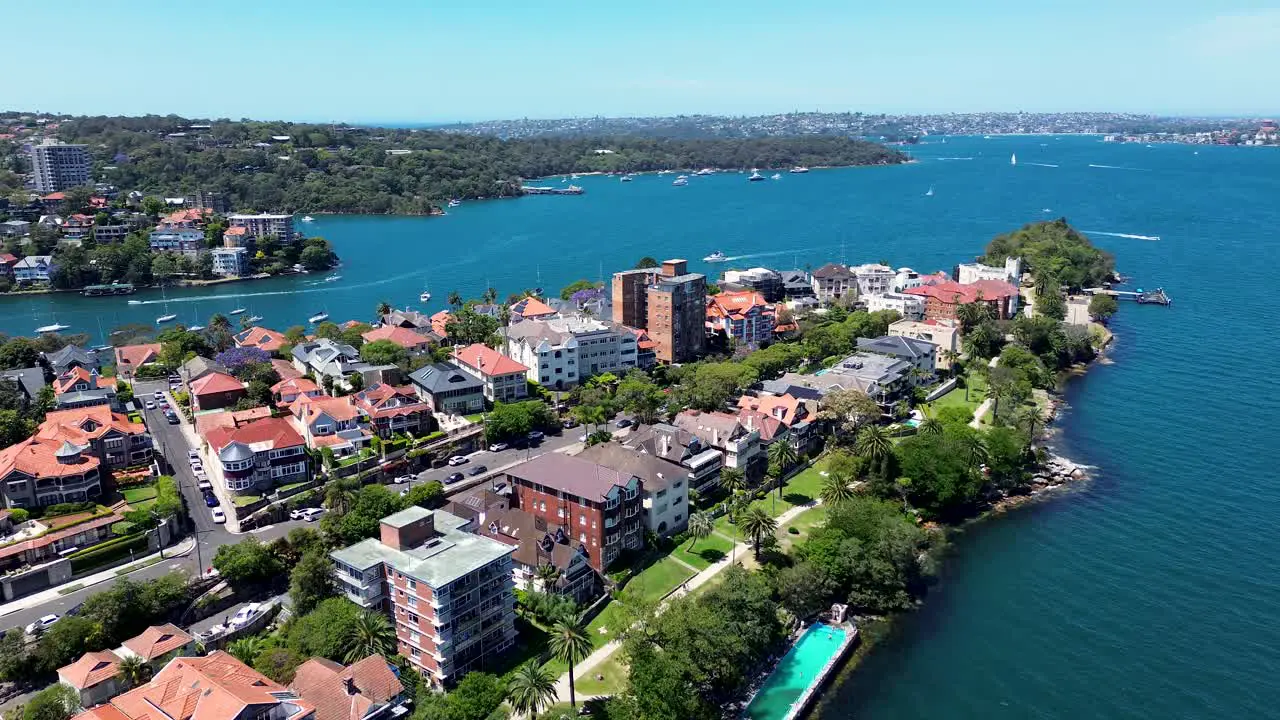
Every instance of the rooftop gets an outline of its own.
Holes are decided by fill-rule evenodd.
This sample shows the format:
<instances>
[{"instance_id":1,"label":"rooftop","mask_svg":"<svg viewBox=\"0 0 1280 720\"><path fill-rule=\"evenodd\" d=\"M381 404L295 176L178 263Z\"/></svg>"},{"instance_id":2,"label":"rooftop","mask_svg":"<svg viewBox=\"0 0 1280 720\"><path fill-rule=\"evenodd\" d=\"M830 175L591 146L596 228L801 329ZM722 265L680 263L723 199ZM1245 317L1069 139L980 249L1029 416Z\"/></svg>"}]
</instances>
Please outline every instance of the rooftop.
<instances>
[{"instance_id":1,"label":"rooftop","mask_svg":"<svg viewBox=\"0 0 1280 720\"><path fill-rule=\"evenodd\" d=\"M407 550L398 550L382 543L379 539L371 538L356 544L330 553L330 557L347 565L363 570L381 563L389 565L398 571L437 588L444 586L512 553L511 547L495 540L468 532L462 529L469 521L440 510L430 511L415 506L382 519L384 524L399 528L430 516L433 520L435 534L418 547Z\"/></svg>"},{"instance_id":2,"label":"rooftop","mask_svg":"<svg viewBox=\"0 0 1280 720\"><path fill-rule=\"evenodd\" d=\"M894 335L875 338L859 338L857 344L858 350L880 354L913 359L935 355L938 346L926 341Z\"/></svg>"},{"instance_id":3,"label":"rooftop","mask_svg":"<svg viewBox=\"0 0 1280 720\"><path fill-rule=\"evenodd\" d=\"M528 368L522 364L480 343L475 343L465 348L455 349L453 356L454 360L475 370L481 374L488 376L527 372Z\"/></svg>"},{"instance_id":4,"label":"rooftop","mask_svg":"<svg viewBox=\"0 0 1280 720\"><path fill-rule=\"evenodd\" d=\"M615 470L598 464L585 458L549 452L510 468L506 471L509 476L555 489L561 492L578 496L593 501L604 501L613 488L627 485L627 479Z\"/></svg>"}]
</instances>

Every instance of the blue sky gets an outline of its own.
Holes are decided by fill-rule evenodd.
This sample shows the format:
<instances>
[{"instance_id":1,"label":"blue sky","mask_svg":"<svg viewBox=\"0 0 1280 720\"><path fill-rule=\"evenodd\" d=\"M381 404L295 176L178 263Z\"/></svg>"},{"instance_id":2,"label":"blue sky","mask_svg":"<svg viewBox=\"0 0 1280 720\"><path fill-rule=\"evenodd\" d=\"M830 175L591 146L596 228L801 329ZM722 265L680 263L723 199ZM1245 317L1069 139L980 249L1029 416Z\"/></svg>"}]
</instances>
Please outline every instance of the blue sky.
<instances>
[{"instance_id":1,"label":"blue sky","mask_svg":"<svg viewBox=\"0 0 1280 720\"><path fill-rule=\"evenodd\" d=\"M367 121L437 121L601 115L752 114L798 110L897 112L1100 110L1200 114L1278 114L1275 76L1280 64L1280 11L1258 2L971 0L913 0L885 3L814 0L699 0L631 2L464 0L372 0L338 3L327 0L165 0L19 0L0 8L9 73L0 102L7 109L99 114L174 113L192 117Z\"/></svg>"}]
</instances>

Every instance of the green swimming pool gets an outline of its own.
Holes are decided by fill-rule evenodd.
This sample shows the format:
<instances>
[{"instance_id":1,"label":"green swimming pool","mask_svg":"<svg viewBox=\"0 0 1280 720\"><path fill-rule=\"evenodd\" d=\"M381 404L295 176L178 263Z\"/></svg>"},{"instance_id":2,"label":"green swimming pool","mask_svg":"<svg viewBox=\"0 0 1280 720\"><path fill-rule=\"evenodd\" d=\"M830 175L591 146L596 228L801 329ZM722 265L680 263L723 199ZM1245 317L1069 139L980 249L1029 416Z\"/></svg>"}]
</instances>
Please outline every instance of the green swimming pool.
<instances>
[{"instance_id":1,"label":"green swimming pool","mask_svg":"<svg viewBox=\"0 0 1280 720\"><path fill-rule=\"evenodd\" d=\"M786 654L747 708L746 717L752 720L783 720L808 688L817 680L819 674L830 659L837 654L846 637L846 630L815 622Z\"/></svg>"}]
</instances>

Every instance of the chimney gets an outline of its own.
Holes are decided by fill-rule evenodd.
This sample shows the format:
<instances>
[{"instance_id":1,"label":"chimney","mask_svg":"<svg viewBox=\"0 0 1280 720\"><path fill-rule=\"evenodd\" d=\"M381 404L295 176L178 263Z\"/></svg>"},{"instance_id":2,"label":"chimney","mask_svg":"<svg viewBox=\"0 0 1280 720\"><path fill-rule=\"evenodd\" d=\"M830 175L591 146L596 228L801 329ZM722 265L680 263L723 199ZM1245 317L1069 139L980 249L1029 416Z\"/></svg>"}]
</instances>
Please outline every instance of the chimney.
<instances>
[{"instance_id":1,"label":"chimney","mask_svg":"<svg viewBox=\"0 0 1280 720\"><path fill-rule=\"evenodd\" d=\"M749 432L754 430L754 413L747 413L747 429Z\"/></svg>"},{"instance_id":2,"label":"chimney","mask_svg":"<svg viewBox=\"0 0 1280 720\"><path fill-rule=\"evenodd\" d=\"M720 447L719 433L718 429L712 427L712 445L716 447Z\"/></svg>"},{"instance_id":3,"label":"chimney","mask_svg":"<svg viewBox=\"0 0 1280 720\"><path fill-rule=\"evenodd\" d=\"M345 687L347 695L352 696L358 694L358 690L354 682L353 678L349 677L345 679Z\"/></svg>"},{"instance_id":4,"label":"chimney","mask_svg":"<svg viewBox=\"0 0 1280 720\"><path fill-rule=\"evenodd\" d=\"M664 457L669 454L671 445L670 440L670 436L664 433L660 437L660 454Z\"/></svg>"}]
</instances>

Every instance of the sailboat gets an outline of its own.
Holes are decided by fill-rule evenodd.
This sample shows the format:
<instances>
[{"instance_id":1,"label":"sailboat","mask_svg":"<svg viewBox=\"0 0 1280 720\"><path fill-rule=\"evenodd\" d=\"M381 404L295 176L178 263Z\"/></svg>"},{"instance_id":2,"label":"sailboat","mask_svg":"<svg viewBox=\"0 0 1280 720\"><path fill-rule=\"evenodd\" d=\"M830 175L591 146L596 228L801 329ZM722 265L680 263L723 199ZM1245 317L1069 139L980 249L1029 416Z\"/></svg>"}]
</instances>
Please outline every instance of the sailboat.
<instances>
[{"instance_id":1,"label":"sailboat","mask_svg":"<svg viewBox=\"0 0 1280 720\"><path fill-rule=\"evenodd\" d=\"M1016 166L1017 162L1016 153L1012 154L1011 153L1010 163L1011 165Z\"/></svg>"},{"instance_id":2,"label":"sailboat","mask_svg":"<svg viewBox=\"0 0 1280 720\"><path fill-rule=\"evenodd\" d=\"M934 189L932 185L931 185L927 192L926 191L925 195L930 197L934 195Z\"/></svg>"},{"instance_id":3,"label":"sailboat","mask_svg":"<svg viewBox=\"0 0 1280 720\"><path fill-rule=\"evenodd\" d=\"M429 283L424 285L424 291L420 295L420 301L424 303L429 302L432 296L429 290Z\"/></svg>"},{"instance_id":4,"label":"sailboat","mask_svg":"<svg viewBox=\"0 0 1280 720\"><path fill-rule=\"evenodd\" d=\"M232 315L237 315L245 313L247 308L241 307L238 308L234 309L227 314Z\"/></svg>"},{"instance_id":5,"label":"sailboat","mask_svg":"<svg viewBox=\"0 0 1280 720\"><path fill-rule=\"evenodd\" d=\"M199 318L198 305L193 311L193 316L194 324L187 328L189 331L196 332L204 330L205 326L199 324Z\"/></svg>"},{"instance_id":6,"label":"sailboat","mask_svg":"<svg viewBox=\"0 0 1280 720\"><path fill-rule=\"evenodd\" d=\"M329 318L328 312L323 310L316 313L309 317L308 321L313 324L317 324L323 322Z\"/></svg>"},{"instance_id":7,"label":"sailboat","mask_svg":"<svg viewBox=\"0 0 1280 720\"><path fill-rule=\"evenodd\" d=\"M165 314L162 315L156 318L156 322L160 324L172 321L176 319L177 315L170 312L167 300L167 294L162 283L161 288L165 306Z\"/></svg>"},{"instance_id":8,"label":"sailboat","mask_svg":"<svg viewBox=\"0 0 1280 720\"><path fill-rule=\"evenodd\" d=\"M36 328L35 332L40 334L49 333L55 333L69 328L70 326L65 324L61 324L56 321L56 314L53 315L54 323Z\"/></svg>"}]
</instances>

